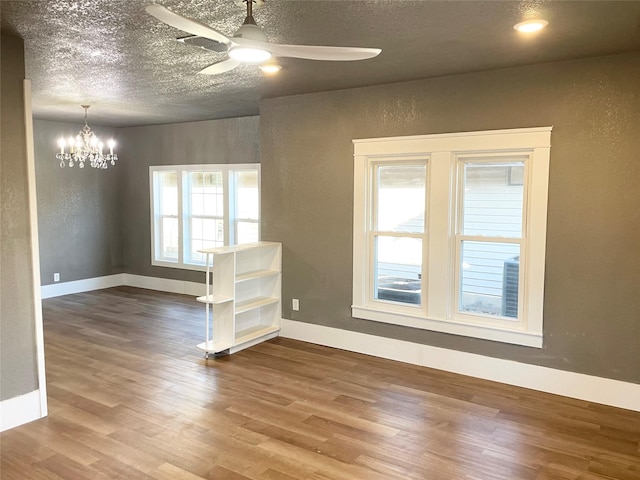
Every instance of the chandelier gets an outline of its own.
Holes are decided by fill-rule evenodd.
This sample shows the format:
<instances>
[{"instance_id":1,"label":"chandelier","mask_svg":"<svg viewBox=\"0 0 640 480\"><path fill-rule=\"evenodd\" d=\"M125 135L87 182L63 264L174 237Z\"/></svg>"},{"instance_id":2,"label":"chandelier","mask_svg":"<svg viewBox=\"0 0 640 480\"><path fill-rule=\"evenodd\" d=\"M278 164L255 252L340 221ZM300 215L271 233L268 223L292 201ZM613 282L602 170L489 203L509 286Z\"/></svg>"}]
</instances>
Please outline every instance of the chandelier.
<instances>
[{"instance_id":1,"label":"chandelier","mask_svg":"<svg viewBox=\"0 0 640 480\"><path fill-rule=\"evenodd\" d=\"M81 105L84 109L85 123L84 127L79 132L75 139L71 136L66 140L62 137L58 143L61 152L56 154L56 159L60 161L60 167L64 168L65 166L72 167L77 164L83 169L87 161L92 168L108 169L108 164L115 165L118 159L117 154L112 153L115 143L112 139L107 142L109 149L109 153L103 153L104 144L98 138L90 128L87 123L87 112L90 105ZM64 151L68 146L69 152Z\"/></svg>"}]
</instances>

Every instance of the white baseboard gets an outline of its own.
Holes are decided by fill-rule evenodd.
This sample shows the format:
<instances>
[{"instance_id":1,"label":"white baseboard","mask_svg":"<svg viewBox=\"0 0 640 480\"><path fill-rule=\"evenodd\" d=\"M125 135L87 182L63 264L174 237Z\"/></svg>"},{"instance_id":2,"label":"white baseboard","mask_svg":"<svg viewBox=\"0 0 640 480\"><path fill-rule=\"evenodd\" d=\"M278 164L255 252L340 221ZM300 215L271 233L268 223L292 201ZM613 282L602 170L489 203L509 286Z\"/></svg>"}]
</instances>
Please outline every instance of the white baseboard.
<instances>
[{"instance_id":1,"label":"white baseboard","mask_svg":"<svg viewBox=\"0 0 640 480\"><path fill-rule=\"evenodd\" d=\"M46 404L44 410L41 401L41 397L39 389L35 391L9 399L0 402L0 433L26 423L43 418L46 414Z\"/></svg>"},{"instance_id":2,"label":"white baseboard","mask_svg":"<svg viewBox=\"0 0 640 480\"><path fill-rule=\"evenodd\" d=\"M198 283L122 273L113 275L86 279L75 281L45 285L41 287L41 295L42 299L114 287L119 286L131 286L135 287L196 296L200 296L204 294L205 287L204 283Z\"/></svg>"},{"instance_id":3,"label":"white baseboard","mask_svg":"<svg viewBox=\"0 0 640 480\"><path fill-rule=\"evenodd\" d=\"M489 380L512 385L640 412L640 384L636 384L501 359L387 338L284 319L282 319L280 335L284 337L384 358Z\"/></svg>"},{"instance_id":4,"label":"white baseboard","mask_svg":"<svg viewBox=\"0 0 640 480\"><path fill-rule=\"evenodd\" d=\"M45 285L41 287L41 295L42 299L50 298L65 295L90 291L123 285L125 281L125 274L116 274L114 275L91 278L75 281Z\"/></svg>"},{"instance_id":5,"label":"white baseboard","mask_svg":"<svg viewBox=\"0 0 640 480\"><path fill-rule=\"evenodd\" d=\"M200 283L152 277L130 274L124 274L124 280L122 285L174 293L198 296L204 295L205 290L205 283Z\"/></svg>"}]
</instances>

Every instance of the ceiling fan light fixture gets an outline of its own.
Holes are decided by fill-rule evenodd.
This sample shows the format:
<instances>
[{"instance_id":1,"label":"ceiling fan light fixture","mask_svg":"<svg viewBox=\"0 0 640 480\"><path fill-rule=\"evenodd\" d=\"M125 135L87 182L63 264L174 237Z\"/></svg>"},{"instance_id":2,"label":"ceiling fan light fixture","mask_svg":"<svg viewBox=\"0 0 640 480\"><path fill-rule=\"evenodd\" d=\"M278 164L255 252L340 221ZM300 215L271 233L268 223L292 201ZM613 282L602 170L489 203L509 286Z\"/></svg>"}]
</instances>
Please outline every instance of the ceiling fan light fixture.
<instances>
[{"instance_id":1,"label":"ceiling fan light fixture","mask_svg":"<svg viewBox=\"0 0 640 480\"><path fill-rule=\"evenodd\" d=\"M519 32L528 33L536 32L546 27L549 22L545 20L541 19L533 19L517 23L513 28Z\"/></svg>"},{"instance_id":2,"label":"ceiling fan light fixture","mask_svg":"<svg viewBox=\"0 0 640 480\"><path fill-rule=\"evenodd\" d=\"M251 47L247 47L237 46L230 49L228 54L230 58L243 62L250 63L260 63L270 59L272 55L269 51Z\"/></svg>"}]
</instances>

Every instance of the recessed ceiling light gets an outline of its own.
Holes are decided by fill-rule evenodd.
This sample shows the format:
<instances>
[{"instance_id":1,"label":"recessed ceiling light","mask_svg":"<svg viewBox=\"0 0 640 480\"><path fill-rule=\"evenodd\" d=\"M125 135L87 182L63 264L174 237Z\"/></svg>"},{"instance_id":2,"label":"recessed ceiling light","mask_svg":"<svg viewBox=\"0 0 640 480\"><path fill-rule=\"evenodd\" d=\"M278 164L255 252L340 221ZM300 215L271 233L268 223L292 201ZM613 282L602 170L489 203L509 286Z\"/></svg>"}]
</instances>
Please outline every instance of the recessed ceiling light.
<instances>
[{"instance_id":1,"label":"recessed ceiling light","mask_svg":"<svg viewBox=\"0 0 640 480\"><path fill-rule=\"evenodd\" d=\"M536 19L532 20L528 20L514 25L514 29L520 32L529 33L538 31L542 29L547 26L549 22L545 20L541 19Z\"/></svg>"},{"instance_id":2,"label":"recessed ceiling light","mask_svg":"<svg viewBox=\"0 0 640 480\"><path fill-rule=\"evenodd\" d=\"M266 65L261 65L259 68L265 73L270 74L274 74L280 71L282 67L280 65L276 64L264 64Z\"/></svg>"}]
</instances>

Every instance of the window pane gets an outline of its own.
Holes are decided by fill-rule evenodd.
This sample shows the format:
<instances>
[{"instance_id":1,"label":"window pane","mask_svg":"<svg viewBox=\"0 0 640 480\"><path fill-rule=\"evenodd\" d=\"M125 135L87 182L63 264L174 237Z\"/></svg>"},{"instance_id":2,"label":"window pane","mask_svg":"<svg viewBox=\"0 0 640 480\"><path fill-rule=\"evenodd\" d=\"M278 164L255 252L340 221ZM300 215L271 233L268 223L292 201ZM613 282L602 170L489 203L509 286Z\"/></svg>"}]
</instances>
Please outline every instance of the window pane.
<instances>
[{"instance_id":1,"label":"window pane","mask_svg":"<svg viewBox=\"0 0 640 480\"><path fill-rule=\"evenodd\" d=\"M170 217L161 217L162 241L160 255L166 259L178 259L178 219Z\"/></svg>"},{"instance_id":2,"label":"window pane","mask_svg":"<svg viewBox=\"0 0 640 480\"><path fill-rule=\"evenodd\" d=\"M375 269L374 299L421 305L422 239L380 236L376 240L374 265Z\"/></svg>"},{"instance_id":3,"label":"window pane","mask_svg":"<svg viewBox=\"0 0 640 480\"><path fill-rule=\"evenodd\" d=\"M190 262L199 263L204 263L206 259L206 255L198 252L198 250L204 249L201 239L193 239L191 243L191 255Z\"/></svg>"},{"instance_id":4,"label":"window pane","mask_svg":"<svg viewBox=\"0 0 640 480\"><path fill-rule=\"evenodd\" d=\"M216 219L203 219L203 234L202 239L207 240L219 242L224 242L224 234L223 221Z\"/></svg>"},{"instance_id":5,"label":"window pane","mask_svg":"<svg viewBox=\"0 0 640 480\"><path fill-rule=\"evenodd\" d=\"M378 231L423 233L424 229L425 217L425 195L426 165L399 165L397 166L381 166L377 168L377 203L376 210L377 214L376 223Z\"/></svg>"},{"instance_id":6,"label":"window pane","mask_svg":"<svg viewBox=\"0 0 640 480\"><path fill-rule=\"evenodd\" d=\"M203 175L203 191L205 194L203 199L204 203L203 209L204 215L211 216L216 216L220 217L224 215L223 194L223 177L222 172L209 172L204 174Z\"/></svg>"},{"instance_id":7,"label":"window pane","mask_svg":"<svg viewBox=\"0 0 640 480\"><path fill-rule=\"evenodd\" d=\"M205 240L219 242L224 242L224 223L222 219L218 219L198 218L196 217L191 219L191 238L197 240Z\"/></svg>"},{"instance_id":8,"label":"window pane","mask_svg":"<svg viewBox=\"0 0 640 480\"><path fill-rule=\"evenodd\" d=\"M161 215L167 215L178 216L178 201L177 178L177 172L173 171L162 171L160 172L156 172L157 178L157 185L159 188L159 195L160 205L157 206L157 213Z\"/></svg>"},{"instance_id":9,"label":"window pane","mask_svg":"<svg viewBox=\"0 0 640 480\"><path fill-rule=\"evenodd\" d=\"M219 189L219 193L210 194L212 193L203 195L203 214L207 216L214 216L221 217L224 215L223 200L223 196L222 189Z\"/></svg>"},{"instance_id":10,"label":"window pane","mask_svg":"<svg viewBox=\"0 0 640 480\"><path fill-rule=\"evenodd\" d=\"M459 311L468 313L499 316L516 319L518 312L519 266L520 246L517 244L503 243L463 241L460 275L460 288Z\"/></svg>"},{"instance_id":11,"label":"window pane","mask_svg":"<svg viewBox=\"0 0 640 480\"><path fill-rule=\"evenodd\" d=\"M462 234L469 235L500 236L515 238L522 236L522 219L524 188L523 184L524 172L524 162L518 162L506 164L468 163L464 164L463 217Z\"/></svg>"},{"instance_id":12,"label":"window pane","mask_svg":"<svg viewBox=\"0 0 640 480\"><path fill-rule=\"evenodd\" d=\"M203 188L207 191L217 191L223 189L223 176L221 171L215 171L213 172L209 172L203 173Z\"/></svg>"},{"instance_id":13,"label":"window pane","mask_svg":"<svg viewBox=\"0 0 640 480\"><path fill-rule=\"evenodd\" d=\"M192 218L191 221L191 237L197 239L202 239L203 237L203 220L200 218Z\"/></svg>"},{"instance_id":14,"label":"window pane","mask_svg":"<svg viewBox=\"0 0 640 480\"><path fill-rule=\"evenodd\" d=\"M223 177L222 172L217 171L215 172L189 172L189 181L191 209L191 215L200 216L213 216L224 217L223 192Z\"/></svg>"},{"instance_id":15,"label":"window pane","mask_svg":"<svg viewBox=\"0 0 640 480\"><path fill-rule=\"evenodd\" d=\"M224 245L224 224L223 220L215 219L210 219L194 218L191 222L192 226L191 235L192 233L191 246L190 262L201 263L205 261L205 255L198 252L198 250L219 247Z\"/></svg>"},{"instance_id":16,"label":"window pane","mask_svg":"<svg viewBox=\"0 0 640 480\"><path fill-rule=\"evenodd\" d=\"M237 226L238 244L251 243L259 241L259 237L258 232L259 232L258 223L254 222L238 221Z\"/></svg>"},{"instance_id":17,"label":"window pane","mask_svg":"<svg viewBox=\"0 0 640 480\"><path fill-rule=\"evenodd\" d=\"M236 183L236 218L241 219L246 219L257 220L259 216L259 200L258 177L258 171L239 171L235 173ZM245 243L240 240L238 243ZM240 236L240 232L237 234Z\"/></svg>"},{"instance_id":18,"label":"window pane","mask_svg":"<svg viewBox=\"0 0 640 480\"><path fill-rule=\"evenodd\" d=\"M199 193L195 193L194 194L192 190L191 197L191 214L194 215L200 216L204 215L204 195Z\"/></svg>"}]
</instances>

